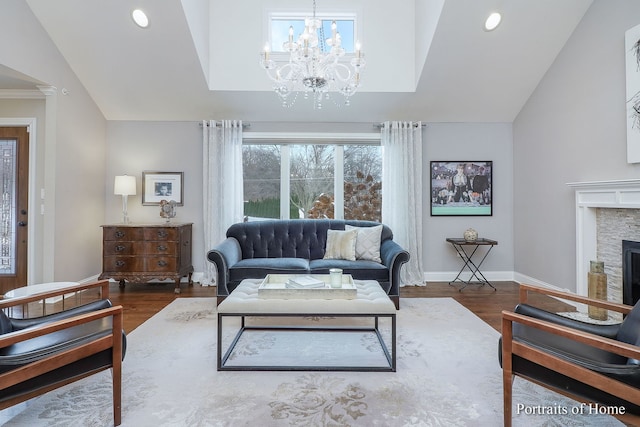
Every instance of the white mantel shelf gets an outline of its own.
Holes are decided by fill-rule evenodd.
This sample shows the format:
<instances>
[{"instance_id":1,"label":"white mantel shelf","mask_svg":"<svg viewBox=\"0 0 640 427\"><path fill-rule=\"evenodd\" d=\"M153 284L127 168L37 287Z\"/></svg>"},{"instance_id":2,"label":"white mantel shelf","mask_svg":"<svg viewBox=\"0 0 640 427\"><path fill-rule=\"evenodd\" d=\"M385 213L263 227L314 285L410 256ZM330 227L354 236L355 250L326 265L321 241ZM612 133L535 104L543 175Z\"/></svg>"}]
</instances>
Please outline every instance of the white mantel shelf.
<instances>
[{"instance_id":1,"label":"white mantel shelf","mask_svg":"<svg viewBox=\"0 0 640 427\"><path fill-rule=\"evenodd\" d=\"M567 185L575 189L576 193L576 202L577 206L613 208L640 208L640 179L632 180L617 180L567 183Z\"/></svg>"},{"instance_id":2,"label":"white mantel shelf","mask_svg":"<svg viewBox=\"0 0 640 427\"><path fill-rule=\"evenodd\" d=\"M590 261L596 259L597 253L597 232L596 209L601 208L617 209L621 208L640 209L640 179L630 179L626 180L616 180L567 183L567 185L575 190L576 212L576 261L577 293L581 295L587 295L588 291L587 275Z\"/></svg>"}]
</instances>

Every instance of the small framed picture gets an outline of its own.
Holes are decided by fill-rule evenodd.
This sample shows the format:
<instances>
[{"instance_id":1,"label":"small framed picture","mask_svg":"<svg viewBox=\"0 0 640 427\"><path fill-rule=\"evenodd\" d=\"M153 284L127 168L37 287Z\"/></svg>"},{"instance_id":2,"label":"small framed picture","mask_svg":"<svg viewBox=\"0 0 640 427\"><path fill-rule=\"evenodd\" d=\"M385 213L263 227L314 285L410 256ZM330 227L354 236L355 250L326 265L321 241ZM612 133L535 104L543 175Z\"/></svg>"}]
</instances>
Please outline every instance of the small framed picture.
<instances>
[{"instance_id":1,"label":"small framed picture","mask_svg":"<svg viewBox=\"0 0 640 427\"><path fill-rule=\"evenodd\" d=\"M142 171L142 205L160 205L161 200L171 201L175 201L177 206L183 206L184 201L183 198L183 172L168 172Z\"/></svg>"},{"instance_id":2,"label":"small framed picture","mask_svg":"<svg viewBox=\"0 0 640 427\"><path fill-rule=\"evenodd\" d=\"M431 216L492 216L492 179L493 165L492 161L430 161L431 187L430 199L431 203Z\"/></svg>"}]
</instances>

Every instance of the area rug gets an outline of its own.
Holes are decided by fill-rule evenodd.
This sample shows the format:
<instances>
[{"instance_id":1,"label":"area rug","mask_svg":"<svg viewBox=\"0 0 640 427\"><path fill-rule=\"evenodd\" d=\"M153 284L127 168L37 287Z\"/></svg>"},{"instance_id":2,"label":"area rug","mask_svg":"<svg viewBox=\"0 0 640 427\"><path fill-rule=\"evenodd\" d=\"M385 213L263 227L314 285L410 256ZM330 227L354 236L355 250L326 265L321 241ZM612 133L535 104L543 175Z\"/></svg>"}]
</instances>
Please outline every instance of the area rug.
<instances>
[{"instance_id":1,"label":"area rug","mask_svg":"<svg viewBox=\"0 0 640 427\"><path fill-rule=\"evenodd\" d=\"M128 335L127 353L123 366L123 426L464 426L502 426L502 381L497 356L498 332L451 298L403 299L398 316L397 372L216 372L216 324L215 298L179 298ZM4 425L11 426L112 426L111 384L109 372L105 372L85 379L33 400ZM624 424L606 415L576 415L572 408L579 408L579 403L516 377L514 385L514 426L619 426ZM262 346L257 344L245 350L259 353Z\"/></svg>"}]
</instances>

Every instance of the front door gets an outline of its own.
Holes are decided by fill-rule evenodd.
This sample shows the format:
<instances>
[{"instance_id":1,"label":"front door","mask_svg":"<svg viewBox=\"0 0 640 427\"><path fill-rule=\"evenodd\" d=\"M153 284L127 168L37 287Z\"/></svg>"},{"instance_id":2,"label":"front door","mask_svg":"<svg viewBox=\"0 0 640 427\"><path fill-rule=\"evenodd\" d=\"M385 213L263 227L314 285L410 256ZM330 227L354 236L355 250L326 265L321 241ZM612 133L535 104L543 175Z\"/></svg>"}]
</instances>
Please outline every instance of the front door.
<instances>
[{"instance_id":1,"label":"front door","mask_svg":"<svg viewBox=\"0 0 640 427\"><path fill-rule=\"evenodd\" d=\"M27 222L29 162L29 135L26 127L0 127L0 295L12 289L27 285L27 246L28 226Z\"/></svg>"}]
</instances>

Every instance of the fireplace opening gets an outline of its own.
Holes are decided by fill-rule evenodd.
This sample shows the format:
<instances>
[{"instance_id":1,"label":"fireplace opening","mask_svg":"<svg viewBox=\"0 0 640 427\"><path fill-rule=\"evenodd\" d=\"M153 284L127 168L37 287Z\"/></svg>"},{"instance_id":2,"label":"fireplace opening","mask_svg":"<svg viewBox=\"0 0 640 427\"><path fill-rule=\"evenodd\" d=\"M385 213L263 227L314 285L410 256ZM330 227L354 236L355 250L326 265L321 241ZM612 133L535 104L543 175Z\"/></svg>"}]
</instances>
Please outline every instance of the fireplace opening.
<instances>
[{"instance_id":1,"label":"fireplace opening","mask_svg":"<svg viewBox=\"0 0 640 427\"><path fill-rule=\"evenodd\" d=\"M622 265L623 287L623 303L629 305L634 305L640 298L640 242L623 240L622 243Z\"/></svg>"}]
</instances>

